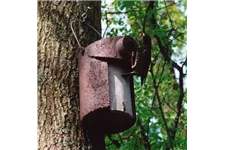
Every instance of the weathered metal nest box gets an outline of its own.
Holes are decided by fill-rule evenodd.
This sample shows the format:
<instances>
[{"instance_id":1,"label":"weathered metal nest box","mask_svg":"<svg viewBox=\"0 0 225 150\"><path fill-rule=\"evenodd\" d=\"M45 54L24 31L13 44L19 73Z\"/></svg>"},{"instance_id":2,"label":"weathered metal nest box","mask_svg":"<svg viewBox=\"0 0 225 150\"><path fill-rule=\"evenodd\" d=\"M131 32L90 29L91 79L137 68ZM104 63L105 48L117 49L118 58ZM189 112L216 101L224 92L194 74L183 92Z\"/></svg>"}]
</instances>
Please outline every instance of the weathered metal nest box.
<instances>
[{"instance_id":1,"label":"weathered metal nest box","mask_svg":"<svg viewBox=\"0 0 225 150\"><path fill-rule=\"evenodd\" d=\"M133 38L128 36L118 36L116 37L106 38L95 42L86 47L85 50L84 55L79 57L79 78L80 100L80 116L83 124L86 129L93 131L99 130L105 133L118 133L123 131L129 128L134 124L136 119L135 110L134 96L133 81L133 77L128 75L123 77L123 74L131 72L131 51L137 50L137 44Z\"/></svg>"}]
</instances>

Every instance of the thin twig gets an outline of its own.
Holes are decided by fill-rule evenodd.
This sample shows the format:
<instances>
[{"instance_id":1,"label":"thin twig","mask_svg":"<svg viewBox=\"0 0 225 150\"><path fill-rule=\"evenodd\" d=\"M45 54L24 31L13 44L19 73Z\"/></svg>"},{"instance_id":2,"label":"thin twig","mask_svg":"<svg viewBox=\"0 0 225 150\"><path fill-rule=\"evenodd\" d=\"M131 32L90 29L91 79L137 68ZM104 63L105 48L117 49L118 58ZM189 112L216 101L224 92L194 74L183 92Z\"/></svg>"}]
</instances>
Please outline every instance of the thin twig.
<instances>
[{"instance_id":1,"label":"thin twig","mask_svg":"<svg viewBox=\"0 0 225 150\"><path fill-rule=\"evenodd\" d=\"M145 133L145 130L143 126L140 121L140 118L137 119L137 124L139 124L141 130L141 134L144 139L145 143L144 145L146 150L150 150L150 143L148 141L148 137Z\"/></svg>"},{"instance_id":2,"label":"thin twig","mask_svg":"<svg viewBox=\"0 0 225 150\"><path fill-rule=\"evenodd\" d=\"M120 144L117 140L113 139L111 135L107 135L109 139L112 143L113 144L118 148L120 147Z\"/></svg>"},{"instance_id":3,"label":"thin twig","mask_svg":"<svg viewBox=\"0 0 225 150\"><path fill-rule=\"evenodd\" d=\"M139 9L135 9L133 10L132 10L121 12L120 11L116 12L108 12L108 14L120 14L125 13L123 14L133 12L138 12L141 10ZM178 3L175 3L168 5L167 6L156 9L157 11L163 9L170 7L170 6L178 4L180 2L176 2Z\"/></svg>"},{"instance_id":4,"label":"thin twig","mask_svg":"<svg viewBox=\"0 0 225 150\"><path fill-rule=\"evenodd\" d=\"M165 50L168 49L167 46L164 46L161 41L158 35L155 35L155 37L157 40L157 41L160 51L162 54L165 60L169 62L172 62L172 66L178 70L182 69L181 68L177 63L172 60L168 54L169 53ZM155 30L158 25L156 21L156 19L153 13L150 20L150 21L154 26L154 28ZM150 1L149 6L150 4L151 9L154 9L154 1Z\"/></svg>"},{"instance_id":5,"label":"thin twig","mask_svg":"<svg viewBox=\"0 0 225 150\"><path fill-rule=\"evenodd\" d=\"M167 37L165 38L169 38L173 30L174 32L175 28L171 28L171 30L169 32Z\"/></svg>"},{"instance_id":6,"label":"thin twig","mask_svg":"<svg viewBox=\"0 0 225 150\"><path fill-rule=\"evenodd\" d=\"M173 149L173 142L175 139L176 134L179 121L181 115L182 105L183 100L184 96L183 80L184 76L183 71L183 66L185 65L180 66L175 62L173 61L168 53L168 49L167 45L163 45L163 44L158 35L154 35L157 40L158 45L161 53L166 61L171 63L174 69L175 67L179 72L180 73L179 80L179 84L180 92L177 104L177 113L174 122L174 127L173 125L174 130L170 133L168 130L168 128L163 111L160 98L158 91L158 87L156 84L156 80L155 78L152 69L151 72L152 76L157 99L158 99L159 107L166 129L167 133L169 137L169 142ZM150 21L154 26L153 25L153 29L156 29L158 25L155 17L153 13L150 20ZM149 4L152 10L153 8L154 10L154 1L151 1ZM180 36L179 34L178 36Z\"/></svg>"},{"instance_id":7,"label":"thin twig","mask_svg":"<svg viewBox=\"0 0 225 150\"><path fill-rule=\"evenodd\" d=\"M121 143L123 144L124 143L120 134L118 134L118 136L120 140Z\"/></svg>"},{"instance_id":8,"label":"thin twig","mask_svg":"<svg viewBox=\"0 0 225 150\"><path fill-rule=\"evenodd\" d=\"M156 75L157 77L159 72L161 68L161 66L160 65L163 60L162 58L159 63L158 69L156 73ZM163 69L161 73L160 79L159 82L161 79L161 77L164 71L164 67L166 63L166 61L164 61L163 68L161 69ZM158 85L159 85L159 84L158 83Z\"/></svg>"},{"instance_id":9,"label":"thin twig","mask_svg":"<svg viewBox=\"0 0 225 150\"><path fill-rule=\"evenodd\" d=\"M169 14L165 0L164 1L164 2L167 14L171 23L172 28L174 28L172 20Z\"/></svg>"},{"instance_id":10,"label":"thin twig","mask_svg":"<svg viewBox=\"0 0 225 150\"><path fill-rule=\"evenodd\" d=\"M161 112L162 119L164 123L166 131L168 136L168 140L172 149L172 150L174 149L173 146L173 139L171 137L164 114L161 103L160 97L158 91L158 86L157 86L155 77L153 71L152 67L151 70L150 69L152 75L153 81L154 86L155 90L156 93L155 93L158 100L160 112ZM178 64L171 60L170 56L168 56L168 53L164 50L168 47L163 46L163 44L162 44L160 39L156 34L155 36L157 40L158 45L160 49L160 51L162 54L165 60L169 62L172 62L172 65L179 70L182 68L178 65ZM153 28L156 29L157 25L158 25L155 18L154 14L153 13L150 20L153 25L154 25ZM154 1L150 1L149 3L149 7L153 10L154 10Z\"/></svg>"},{"instance_id":11,"label":"thin twig","mask_svg":"<svg viewBox=\"0 0 225 150\"><path fill-rule=\"evenodd\" d=\"M184 62L183 62L182 67L182 69L187 62L187 56Z\"/></svg>"},{"instance_id":12,"label":"thin twig","mask_svg":"<svg viewBox=\"0 0 225 150\"><path fill-rule=\"evenodd\" d=\"M168 140L170 144L172 150L173 150L173 144L171 136L169 130L165 117L162 106L160 98L158 91L158 85L156 84L156 80L155 76L153 72L153 69L151 69L152 79L153 77L153 82L155 90L155 94L156 94L159 106L159 107L161 114L163 122L164 123L166 132L168 136Z\"/></svg>"},{"instance_id":13,"label":"thin twig","mask_svg":"<svg viewBox=\"0 0 225 150\"><path fill-rule=\"evenodd\" d=\"M108 22L109 21L107 15L108 13L106 11L106 19L105 17L106 21L106 25L107 25L103 35L103 39L105 36L106 32L108 28L109 27Z\"/></svg>"},{"instance_id":14,"label":"thin twig","mask_svg":"<svg viewBox=\"0 0 225 150\"><path fill-rule=\"evenodd\" d=\"M155 60L153 61L156 61L160 53L161 52L158 52L155 57Z\"/></svg>"},{"instance_id":15,"label":"thin twig","mask_svg":"<svg viewBox=\"0 0 225 150\"><path fill-rule=\"evenodd\" d=\"M133 9L135 10L130 11L132 10L129 11L121 12L120 11L116 12L106 12L109 14L122 14L123 13L124 14L132 12L138 12L140 10L138 9Z\"/></svg>"},{"instance_id":16,"label":"thin twig","mask_svg":"<svg viewBox=\"0 0 225 150\"><path fill-rule=\"evenodd\" d=\"M163 9L167 8L176 4L178 4L178 1L177 3L173 3L164 7L158 8L157 11Z\"/></svg>"},{"instance_id":17,"label":"thin twig","mask_svg":"<svg viewBox=\"0 0 225 150\"><path fill-rule=\"evenodd\" d=\"M174 39L172 39L167 43L165 44L167 45L173 41L178 39L177 38L186 33L181 33L183 32L180 33L176 36L172 38Z\"/></svg>"},{"instance_id":18,"label":"thin twig","mask_svg":"<svg viewBox=\"0 0 225 150\"><path fill-rule=\"evenodd\" d=\"M170 105L166 100L162 101L172 110L176 113L178 112L171 106ZM162 98L165 99L165 97Z\"/></svg>"},{"instance_id":19,"label":"thin twig","mask_svg":"<svg viewBox=\"0 0 225 150\"><path fill-rule=\"evenodd\" d=\"M150 8L150 6L149 4L146 10L143 22L143 31L145 34L145 23L147 18L147 14Z\"/></svg>"},{"instance_id":20,"label":"thin twig","mask_svg":"<svg viewBox=\"0 0 225 150\"><path fill-rule=\"evenodd\" d=\"M183 41L178 39L177 37L176 40L177 40L186 45L187 45L187 43Z\"/></svg>"},{"instance_id":21,"label":"thin twig","mask_svg":"<svg viewBox=\"0 0 225 150\"><path fill-rule=\"evenodd\" d=\"M159 85L162 81L162 75L163 75L166 63L166 62L165 60L162 68L162 72L161 72L157 86L158 88L159 86ZM156 75L156 77L158 73L160 68L160 64L162 60L162 58L159 64L158 70L157 70ZM156 95L155 93L154 98L152 104L152 108L154 105Z\"/></svg>"}]
</instances>

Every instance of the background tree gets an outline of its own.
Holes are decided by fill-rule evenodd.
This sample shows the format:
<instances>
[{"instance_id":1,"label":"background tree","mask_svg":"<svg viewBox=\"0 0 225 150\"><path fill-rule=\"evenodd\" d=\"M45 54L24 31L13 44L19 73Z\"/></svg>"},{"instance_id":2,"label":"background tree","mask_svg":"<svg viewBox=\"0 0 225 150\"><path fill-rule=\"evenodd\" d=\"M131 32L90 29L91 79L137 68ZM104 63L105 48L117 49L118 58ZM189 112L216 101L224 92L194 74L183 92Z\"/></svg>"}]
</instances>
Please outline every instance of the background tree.
<instances>
[{"instance_id":1,"label":"background tree","mask_svg":"<svg viewBox=\"0 0 225 150\"><path fill-rule=\"evenodd\" d=\"M80 50L72 32L70 26L71 22L75 20L73 24L74 30L82 46L86 46L100 38L95 32L82 25L81 16L89 5L91 9L88 14L88 20L92 26L99 31L101 27L100 7L101 3L100 1L92 2L82 1L38 1L38 26L37 30L38 36L37 42L38 48L38 149L41 150L47 149L51 150L68 149L90 149L91 147L90 143L86 139L81 127L79 112L79 105L77 61L77 57Z\"/></svg>"},{"instance_id":2,"label":"background tree","mask_svg":"<svg viewBox=\"0 0 225 150\"><path fill-rule=\"evenodd\" d=\"M186 11L187 1L133 1L115 1L110 5L104 3L102 6L102 18L106 25L106 30L105 32L107 36L116 36L119 34L133 36L141 45L140 33L144 25L145 26L145 30L152 38L153 49L152 50L152 65L150 68L145 86L140 87L140 78L135 78L135 94L137 117L137 122L132 128L124 132L105 139L106 143L108 149L122 149L126 150L141 149L153 150L166 149L187 149L187 111L186 107L187 101L185 81L187 71L186 70L187 65L186 46L187 20Z\"/></svg>"}]
</instances>

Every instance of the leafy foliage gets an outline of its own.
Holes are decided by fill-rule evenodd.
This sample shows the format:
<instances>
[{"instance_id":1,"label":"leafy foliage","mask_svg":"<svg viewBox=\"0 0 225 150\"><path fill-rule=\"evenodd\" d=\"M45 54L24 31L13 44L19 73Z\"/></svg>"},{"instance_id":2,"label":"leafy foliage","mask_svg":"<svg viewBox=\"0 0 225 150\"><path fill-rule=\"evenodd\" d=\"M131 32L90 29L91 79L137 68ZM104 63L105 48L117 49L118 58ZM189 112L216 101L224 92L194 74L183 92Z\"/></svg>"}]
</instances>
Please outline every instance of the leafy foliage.
<instances>
[{"instance_id":1,"label":"leafy foliage","mask_svg":"<svg viewBox=\"0 0 225 150\"><path fill-rule=\"evenodd\" d=\"M134 126L122 133L113 135L111 139L107 137L105 140L108 149L132 150L136 149L140 150L149 149L155 150L166 149L182 150L187 149L187 91L185 81L187 73L186 71L187 67L186 45L187 37L187 18L186 14L187 4L187 0L175 2L173 1L115 1L110 4L103 2L102 7L102 20L106 27L106 36L129 35L136 39L140 44L141 42L140 33L143 28L144 20L146 16L145 27L145 32L151 36L153 45L152 54L152 63L145 85L140 88L140 80L138 77L134 77L135 81L135 93L136 107L137 121ZM116 140L119 145L115 145L112 140Z\"/></svg>"}]
</instances>

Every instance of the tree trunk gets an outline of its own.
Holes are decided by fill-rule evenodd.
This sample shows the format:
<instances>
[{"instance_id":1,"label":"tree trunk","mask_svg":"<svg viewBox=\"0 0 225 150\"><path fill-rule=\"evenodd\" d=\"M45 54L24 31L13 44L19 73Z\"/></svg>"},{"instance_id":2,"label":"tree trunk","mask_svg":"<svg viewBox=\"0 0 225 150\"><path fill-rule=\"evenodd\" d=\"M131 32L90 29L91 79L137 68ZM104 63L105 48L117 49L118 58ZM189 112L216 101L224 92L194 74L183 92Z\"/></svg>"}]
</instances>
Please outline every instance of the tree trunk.
<instances>
[{"instance_id":1,"label":"tree trunk","mask_svg":"<svg viewBox=\"0 0 225 150\"><path fill-rule=\"evenodd\" d=\"M78 72L77 57L80 50L70 27L71 21L77 18L73 24L74 30L82 46L85 47L100 38L95 32L86 26L82 25L81 19L82 15L89 5L90 9L88 13L88 21L94 28L100 31L101 18L100 1L44 1L46 2L38 1L38 29L37 27L38 43L38 150L70 150L91 149L91 145L82 129L80 120L79 105Z\"/></svg>"}]
</instances>

